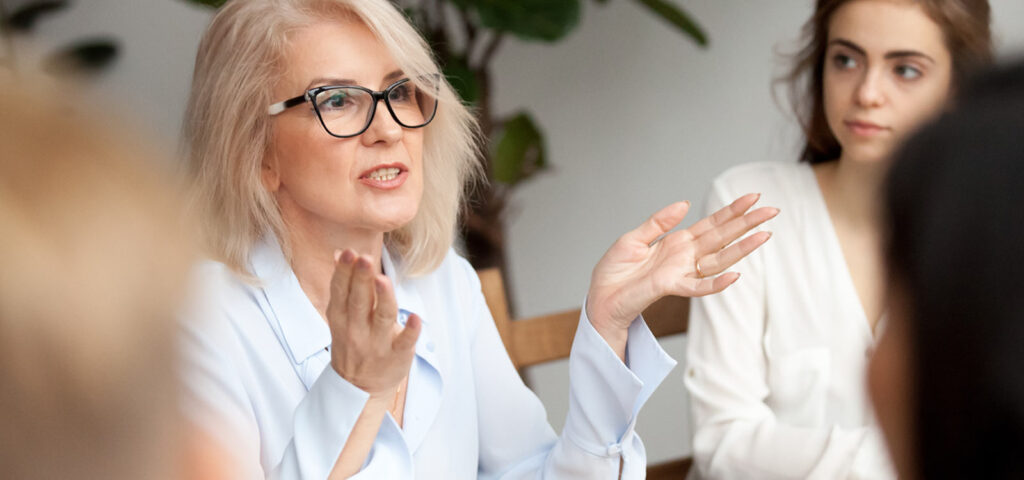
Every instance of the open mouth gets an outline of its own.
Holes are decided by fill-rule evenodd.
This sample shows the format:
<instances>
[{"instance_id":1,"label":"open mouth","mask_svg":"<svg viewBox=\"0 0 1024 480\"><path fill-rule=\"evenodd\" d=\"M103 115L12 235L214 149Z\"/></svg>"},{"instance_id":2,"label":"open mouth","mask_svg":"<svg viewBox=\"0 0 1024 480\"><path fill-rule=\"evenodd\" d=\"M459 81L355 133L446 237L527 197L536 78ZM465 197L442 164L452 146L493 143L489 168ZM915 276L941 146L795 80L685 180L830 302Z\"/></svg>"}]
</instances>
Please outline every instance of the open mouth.
<instances>
[{"instance_id":1,"label":"open mouth","mask_svg":"<svg viewBox=\"0 0 1024 480\"><path fill-rule=\"evenodd\" d=\"M401 173L401 169L396 167L384 167L371 171L366 177L375 181L381 181L386 182L394 179Z\"/></svg>"},{"instance_id":2,"label":"open mouth","mask_svg":"<svg viewBox=\"0 0 1024 480\"><path fill-rule=\"evenodd\" d=\"M373 168L362 173L359 178L360 182L366 185L374 188L388 190L398 188L405 182L409 175L408 167L400 163L394 163L392 164L380 165Z\"/></svg>"}]
</instances>

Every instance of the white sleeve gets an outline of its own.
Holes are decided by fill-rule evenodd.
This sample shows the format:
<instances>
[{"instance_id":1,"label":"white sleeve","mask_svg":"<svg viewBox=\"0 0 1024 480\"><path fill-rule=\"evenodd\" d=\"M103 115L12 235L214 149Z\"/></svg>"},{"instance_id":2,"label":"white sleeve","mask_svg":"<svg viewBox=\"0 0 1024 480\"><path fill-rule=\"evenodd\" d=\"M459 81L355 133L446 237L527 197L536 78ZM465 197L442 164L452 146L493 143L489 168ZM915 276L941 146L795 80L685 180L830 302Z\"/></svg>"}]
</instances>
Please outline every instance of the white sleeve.
<instances>
[{"instance_id":1,"label":"white sleeve","mask_svg":"<svg viewBox=\"0 0 1024 480\"><path fill-rule=\"evenodd\" d=\"M770 393L767 381L767 366L762 341L765 331L766 305L763 249L759 249L734 267L742 275L739 281L721 293L696 299L692 303L687 350L687 368L683 379L691 397L694 432L693 444L695 464L703 478L717 479L748 478L771 479L886 479L892 476L881 438L870 428L803 428L779 423L765 401ZM737 196L720 182L715 182L707 202L708 213L718 210Z\"/></svg>"},{"instance_id":2,"label":"white sleeve","mask_svg":"<svg viewBox=\"0 0 1024 480\"><path fill-rule=\"evenodd\" d=\"M237 473L236 478L263 478L290 479L327 478L348 438L368 399L368 394L340 377L330 366L326 367L294 411L288 414L293 426L292 435L281 458L273 461L267 469L261 462L260 428L246 383L256 377L247 370L253 367L245 362L247 353L232 323L220 302L215 286L207 285L184 322L183 350L186 416L219 440L232 455L231 463ZM390 429L382 426L370 455L356 478L387 478L376 474L395 475L405 479L412 476L412 464L390 444L403 441Z\"/></svg>"},{"instance_id":3,"label":"white sleeve","mask_svg":"<svg viewBox=\"0 0 1024 480\"><path fill-rule=\"evenodd\" d=\"M595 330L583 311L569 358L569 411L561 437L556 436L548 422L543 406L535 394L522 383L505 350L486 304L477 287L475 303L480 320L473 346L473 362L478 401L479 447L479 479L541 479L618 478L621 458L624 479L642 479L646 472L646 454L642 443L634 428L637 415L642 406L676 364L663 350L639 316L630 327L627 345L627 367Z\"/></svg>"}]
</instances>

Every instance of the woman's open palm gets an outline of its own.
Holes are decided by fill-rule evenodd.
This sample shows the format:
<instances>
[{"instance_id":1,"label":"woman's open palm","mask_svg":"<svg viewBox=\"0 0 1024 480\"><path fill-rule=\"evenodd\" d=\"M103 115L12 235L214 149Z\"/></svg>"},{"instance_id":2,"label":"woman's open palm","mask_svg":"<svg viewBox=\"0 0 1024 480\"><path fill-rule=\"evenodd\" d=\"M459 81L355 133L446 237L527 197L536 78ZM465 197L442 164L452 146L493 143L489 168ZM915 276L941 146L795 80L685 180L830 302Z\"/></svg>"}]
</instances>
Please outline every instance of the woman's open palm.
<instances>
[{"instance_id":1,"label":"woman's open palm","mask_svg":"<svg viewBox=\"0 0 1024 480\"><path fill-rule=\"evenodd\" d=\"M648 306L660 298L669 295L696 297L720 292L738 279L740 274L734 272L724 273L727 269L767 241L771 233L759 232L733 243L752 229L777 215L780 210L770 207L763 207L746 213L759 199L759 194L748 194L686 229L668 233L685 218L690 206L688 202L678 202L661 209L640 226L619 238L605 254L594 269L586 307L588 316L599 331L603 328L625 329Z\"/></svg>"}]
</instances>

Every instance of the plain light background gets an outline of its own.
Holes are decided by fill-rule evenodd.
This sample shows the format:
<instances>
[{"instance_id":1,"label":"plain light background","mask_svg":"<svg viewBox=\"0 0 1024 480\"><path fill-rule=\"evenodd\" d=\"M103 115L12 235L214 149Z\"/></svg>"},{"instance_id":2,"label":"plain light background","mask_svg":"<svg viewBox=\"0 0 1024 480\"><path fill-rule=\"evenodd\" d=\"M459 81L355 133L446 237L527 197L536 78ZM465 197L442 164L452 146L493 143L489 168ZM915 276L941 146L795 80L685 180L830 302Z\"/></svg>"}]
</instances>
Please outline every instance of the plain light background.
<instances>
[{"instance_id":1,"label":"plain light background","mask_svg":"<svg viewBox=\"0 0 1024 480\"><path fill-rule=\"evenodd\" d=\"M784 66L777 53L794 51L800 27L811 13L812 0L673 0L690 11L710 35L710 47L702 50L629 0L614 0L603 6L585 0L580 27L565 40L553 45L506 41L496 58L494 95L499 112L531 111L546 133L552 168L517 190L508 214L508 241L515 308L522 317L578 307L584 298L592 266L615 239L665 204L682 199L693 200L695 210L683 223L692 223L703 210L703 198L712 178L730 166L752 161L794 161L800 138L784 103L773 100L771 82ZM112 69L89 81L82 94L103 99L104 104L135 119L169 147L177 144L196 48L212 13L177 0L77 0L71 9L40 22L34 36L43 52L88 36L112 36L121 43L121 55ZM690 453L688 409L679 367L666 380L641 413L638 425L652 463ZM562 425L567 407L567 367L564 361L532 369L531 378L556 428ZM1024 1L992 0L998 49L1004 57L1024 52ZM681 362L685 357L684 337L663 340L666 351Z\"/></svg>"}]
</instances>

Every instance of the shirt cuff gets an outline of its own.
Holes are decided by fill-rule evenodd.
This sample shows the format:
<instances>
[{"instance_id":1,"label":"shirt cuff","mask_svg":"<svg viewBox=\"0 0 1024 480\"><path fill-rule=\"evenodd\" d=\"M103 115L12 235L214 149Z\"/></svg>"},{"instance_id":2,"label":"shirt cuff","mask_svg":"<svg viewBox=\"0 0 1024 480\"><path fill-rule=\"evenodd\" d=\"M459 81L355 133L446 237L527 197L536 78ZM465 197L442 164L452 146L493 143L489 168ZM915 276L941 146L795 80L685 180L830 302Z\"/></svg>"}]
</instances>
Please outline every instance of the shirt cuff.
<instances>
[{"instance_id":1,"label":"shirt cuff","mask_svg":"<svg viewBox=\"0 0 1024 480\"><path fill-rule=\"evenodd\" d=\"M629 327L626 351L626 363L622 362L614 351L593 327L583 308L569 360L570 406L563 433L581 448L596 456L617 456L622 450L622 444L631 441L637 414L654 391L677 364L661 347L641 316L637 317Z\"/></svg>"},{"instance_id":2,"label":"shirt cuff","mask_svg":"<svg viewBox=\"0 0 1024 480\"><path fill-rule=\"evenodd\" d=\"M310 478L327 478L369 398L369 394L343 379L329 364L310 388L309 392L300 403L295 412L294 448L299 470Z\"/></svg>"}]
</instances>

